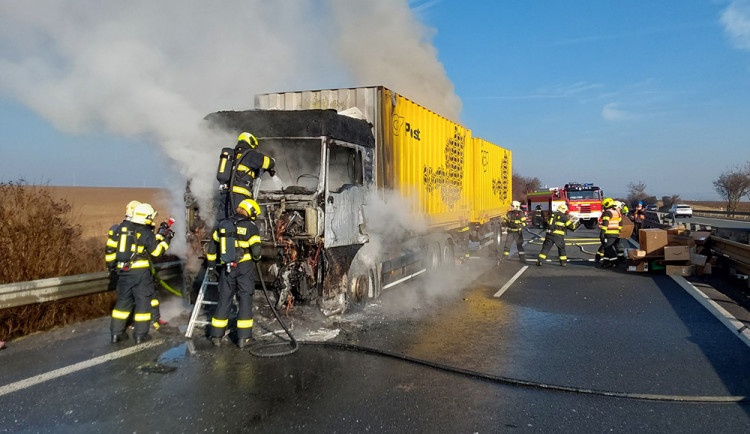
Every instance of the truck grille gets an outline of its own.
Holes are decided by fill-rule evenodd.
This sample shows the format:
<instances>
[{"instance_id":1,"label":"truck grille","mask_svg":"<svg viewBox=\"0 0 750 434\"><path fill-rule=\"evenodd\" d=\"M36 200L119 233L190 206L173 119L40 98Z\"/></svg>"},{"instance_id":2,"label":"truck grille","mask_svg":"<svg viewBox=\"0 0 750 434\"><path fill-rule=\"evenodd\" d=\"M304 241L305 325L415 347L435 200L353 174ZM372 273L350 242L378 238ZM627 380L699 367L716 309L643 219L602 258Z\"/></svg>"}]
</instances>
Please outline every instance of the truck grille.
<instances>
[{"instance_id":1,"label":"truck grille","mask_svg":"<svg viewBox=\"0 0 750 434\"><path fill-rule=\"evenodd\" d=\"M590 213L591 211L591 205L589 204L582 204L580 207L580 211L583 213Z\"/></svg>"}]
</instances>

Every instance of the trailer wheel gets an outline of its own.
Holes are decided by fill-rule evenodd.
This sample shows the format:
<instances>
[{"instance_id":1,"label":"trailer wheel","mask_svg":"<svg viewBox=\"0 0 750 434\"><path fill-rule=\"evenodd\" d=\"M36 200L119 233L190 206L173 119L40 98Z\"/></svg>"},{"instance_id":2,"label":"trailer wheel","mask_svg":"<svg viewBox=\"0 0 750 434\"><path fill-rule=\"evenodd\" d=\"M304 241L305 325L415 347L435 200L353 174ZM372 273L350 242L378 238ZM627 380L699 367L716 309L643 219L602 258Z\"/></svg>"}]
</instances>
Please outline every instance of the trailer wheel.
<instances>
[{"instance_id":1,"label":"trailer wheel","mask_svg":"<svg viewBox=\"0 0 750 434\"><path fill-rule=\"evenodd\" d=\"M443 260L441 249L439 243L435 242L429 244L426 255L425 268L429 270L433 270L438 269L441 264Z\"/></svg>"},{"instance_id":2,"label":"trailer wheel","mask_svg":"<svg viewBox=\"0 0 750 434\"><path fill-rule=\"evenodd\" d=\"M365 307L369 295L371 291L371 278L367 275L355 275L350 281L347 296L347 310L352 311L360 311Z\"/></svg>"},{"instance_id":3,"label":"trailer wheel","mask_svg":"<svg viewBox=\"0 0 750 434\"><path fill-rule=\"evenodd\" d=\"M494 225L495 237L495 251L493 252L494 256L498 257L502 256L503 245L502 242L502 226L499 224Z\"/></svg>"},{"instance_id":4,"label":"trailer wheel","mask_svg":"<svg viewBox=\"0 0 750 434\"><path fill-rule=\"evenodd\" d=\"M442 250L442 261L445 268L451 267L456 264L455 249L453 243L449 240L444 243Z\"/></svg>"}]
</instances>

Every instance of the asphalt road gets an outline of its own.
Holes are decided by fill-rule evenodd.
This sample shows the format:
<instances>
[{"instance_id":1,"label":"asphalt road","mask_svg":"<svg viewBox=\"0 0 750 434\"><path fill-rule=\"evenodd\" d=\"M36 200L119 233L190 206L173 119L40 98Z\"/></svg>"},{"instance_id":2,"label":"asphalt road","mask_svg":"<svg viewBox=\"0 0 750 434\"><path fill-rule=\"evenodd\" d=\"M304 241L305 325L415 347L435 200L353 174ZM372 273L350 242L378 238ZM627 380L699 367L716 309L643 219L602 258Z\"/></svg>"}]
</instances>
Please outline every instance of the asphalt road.
<instances>
[{"instance_id":1,"label":"asphalt road","mask_svg":"<svg viewBox=\"0 0 750 434\"><path fill-rule=\"evenodd\" d=\"M402 432L697 432L750 433L750 402L700 402L719 398L744 399L750 395L750 347L668 276L598 269L589 259L596 248L593 231L581 231L569 236L571 265L563 269L555 260L539 267L513 259L498 266L495 260L481 257L391 290L361 313L325 319L313 309L297 309L288 319L297 338L306 342L291 356L261 359L231 346L213 349L200 333L188 342L182 336L162 336L144 345L108 343L107 317L16 341L0 354L0 432L298 432L317 433ZM257 296L256 337L279 329ZM537 254L540 244L536 240L526 246L531 260ZM368 348L377 351L356 351L319 342ZM259 339L260 344L276 339L271 335ZM185 321L186 314L172 321Z\"/></svg>"}]
</instances>

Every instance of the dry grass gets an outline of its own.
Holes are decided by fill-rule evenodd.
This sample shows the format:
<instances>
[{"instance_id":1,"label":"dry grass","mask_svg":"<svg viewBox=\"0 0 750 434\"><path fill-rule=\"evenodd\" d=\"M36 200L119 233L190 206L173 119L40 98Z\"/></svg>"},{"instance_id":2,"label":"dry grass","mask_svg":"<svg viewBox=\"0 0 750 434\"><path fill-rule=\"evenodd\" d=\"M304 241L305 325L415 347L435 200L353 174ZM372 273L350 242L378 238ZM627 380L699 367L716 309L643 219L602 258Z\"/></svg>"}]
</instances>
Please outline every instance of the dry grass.
<instances>
[{"instance_id":1,"label":"dry grass","mask_svg":"<svg viewBox=\"0 0 750 434\"><path fill-rule=\"evenodd\" d=\"M79 274L105 270L104 249L107 231L111 225L122 221L125 205L133 199L151 203L157 210L166 209L164 191L160 189L144 189L31 186L21 182L0 183L0 243L3 247L0 254L0 284ZM0 310L0 340L7 340L32 333L103 316L109 315L116 299L114 291L45 303Z\"/></svg>"}]
</instances>

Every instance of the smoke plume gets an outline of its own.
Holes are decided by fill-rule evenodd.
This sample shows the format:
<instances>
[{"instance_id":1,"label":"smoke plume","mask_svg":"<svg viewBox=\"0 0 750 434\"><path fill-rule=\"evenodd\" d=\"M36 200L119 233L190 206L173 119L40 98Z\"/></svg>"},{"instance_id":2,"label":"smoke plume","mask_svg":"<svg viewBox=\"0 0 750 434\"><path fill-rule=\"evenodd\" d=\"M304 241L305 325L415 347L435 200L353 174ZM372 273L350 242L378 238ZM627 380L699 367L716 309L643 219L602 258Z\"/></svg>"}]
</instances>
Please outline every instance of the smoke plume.
<instances>
[{"instance_id":1,"label":"smoke plume","mask_svg":"<svg viewBox=\"0 0 750 434\"><path fill-rule=\"evenodd\" d=\"M2 2L0 12L0 93L21 101L65 133L103 132L145 141L162 151L165 168L176 167L179 177L193 180L192 188L204 201L215 187L213 179L219 148L233 145L233 138L211 136L201 130L201 118L212 111L252 108L255 93L384 84L449 117L457 113L460 105L428 39L425 27L416 21L405 0L334 0L326 1L306 0L205 2L190 0L73 3L45 0L30 2ZM119 156L115 164L138 165L139 155ZM177 208L181 202L184 180L173 187ZM102 143L101 164L112 164Z\"/></svg>"}]
</instances>

